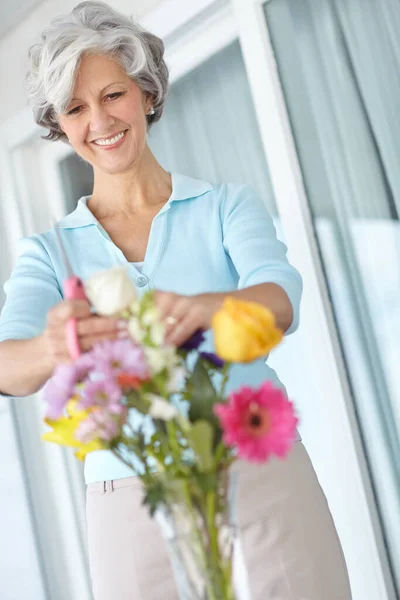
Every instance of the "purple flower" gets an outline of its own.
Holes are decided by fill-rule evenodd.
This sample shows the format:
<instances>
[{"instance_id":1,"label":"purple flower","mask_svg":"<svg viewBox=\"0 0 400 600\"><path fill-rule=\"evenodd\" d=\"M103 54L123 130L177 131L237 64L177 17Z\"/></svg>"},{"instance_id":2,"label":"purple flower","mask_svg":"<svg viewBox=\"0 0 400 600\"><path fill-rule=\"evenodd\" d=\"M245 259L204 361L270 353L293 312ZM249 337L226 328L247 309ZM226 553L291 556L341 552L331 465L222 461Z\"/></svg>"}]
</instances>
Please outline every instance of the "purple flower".
<instances>
[{"instance_id":1,"label":"purple flower","mask_svg":"<svg viewBox=\"0 0 400 600\"><path fill-rule=\"evenodd\" d=\"M121 389L113 379L102 379L104 380L86 381L84 384L81 391L81 399L80 406L86 409L96 407L101 407L114 414L120 414L123 412L124 408L122 401L123 398Z\"/></svg>"},{"instance_id":2,"label":"purple flower","mask_svg":"<svg viewBox=\"0 0 400 600\"><path fill-rule=\"evenodd\" d=\"M60 364L54 371L52 378L48 380L43 390L43 399L48 405L46 412L46 417L53 420L59 418L63 413L65 407L68 401L74 394L76 380L76 374L74 364Z\"/></svg>"},{"instance_id":3,"label":"purple flower","mask_svg":"<svg viewBox=\"0 0 400 600\"><path fill-rule=\"evenodd\" d=\"M46 409L46 418L53 420L58 419L63 413L65 407L72 394L73 388L71 389L66 387L64 388L58 386L56 381L50 378L43 389L43 399L48 405Z\"/></svg>"},{"instance_id":4,"label":"purple flower","mask_svg":"<svg viewBox=\"0 0 400 600\"><path fill-rule=\"evenodd\" d=\"M77 393L76 385L85 379L93 368L93 360L89 354L85 353L76 362L69 364L59 364L54 371L52 378L47 382L43 390L43 399L48 405L46 413L47 418L52 419L57 419L63 414L67 401Z\"/></svg>"},{"instance_id":5,"label":"purple flower","mask_svg":"<svg viewBox=\"0 0 400 600\"><path fill-rule=\"evenodd\" d=\"M97 370L100 370L110 374L112 377L116 377L121 373L128 373L141 379L147 379L149 375L148 367L143 350L130 340L117 340L115 341L107 341L96 344L90 354Z\"/></svg>"},{"instance_id":6,"label":"purple flower","mask_svg":"<svg viewBox=\"0 0 400 600\"><path fill-rule=\"evenodd\" d=\"M208 352L201 352L200 354L202 358L209 361L214 366L219 369L223 367L225 363L221 358L214 353Z\"/></svg>"},{"instance_id":7,"label":"purple flower","mask_svg":"<svg viewBox=\"0 0 400 600\"><path fill-rule=\"evenodd\" d=\"M185 341L179 348L188 351L194 350L198 348L203 342L205 338L204 339L204 334L203 330L199 329L192 336L192 337Z\"/></svg>"},{"instance_id":8,"label":"purple flower","mask_svg":"<svg viewBox=\"0 0 400 600\"><path fill-rule=\"evenodd\" d=\"M95 365L93 358L92 353L84 353L75 361L74 365L76 378L76 383L81 382L87 377L90 372L94 369Z\"/></svg>"}]
</instances>

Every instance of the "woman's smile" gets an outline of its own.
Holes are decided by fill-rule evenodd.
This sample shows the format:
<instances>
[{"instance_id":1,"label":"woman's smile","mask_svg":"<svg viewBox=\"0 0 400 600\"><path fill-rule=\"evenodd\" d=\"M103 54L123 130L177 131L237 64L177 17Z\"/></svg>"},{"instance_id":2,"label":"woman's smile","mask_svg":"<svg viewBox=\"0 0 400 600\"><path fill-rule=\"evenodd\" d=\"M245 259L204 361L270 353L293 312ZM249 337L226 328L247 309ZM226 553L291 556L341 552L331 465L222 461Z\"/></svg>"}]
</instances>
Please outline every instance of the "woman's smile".
<instances>
[{"instance_id":1,"label":"woman's smile","mask_svg":"<svg viewBox=\"0 0 400 600\"><path fill-rule=\"evenodd\" d=\"M105 150L112 150L117 148L121 146L125 140L126 136L128 130L124 130L105 138L99 138L91 142L93 144Z\"/></svg>"}]
</instances>

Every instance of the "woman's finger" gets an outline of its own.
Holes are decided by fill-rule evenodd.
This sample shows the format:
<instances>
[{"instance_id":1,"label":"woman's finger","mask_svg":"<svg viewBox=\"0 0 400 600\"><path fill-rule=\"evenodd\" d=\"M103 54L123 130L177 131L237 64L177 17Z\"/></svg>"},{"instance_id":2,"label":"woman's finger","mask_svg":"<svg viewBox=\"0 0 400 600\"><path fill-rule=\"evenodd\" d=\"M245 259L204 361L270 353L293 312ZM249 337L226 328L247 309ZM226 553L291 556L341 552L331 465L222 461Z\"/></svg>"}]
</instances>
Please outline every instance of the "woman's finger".
<instances>
[{"instance_id":1,"label":"woman's finger","mask_svg":"<svg viewBox=\"0 0 400 600\"><path fill-rule=\"evenodd\" d=\"M155 300L156 304L161 320L165 320L165 318L172 315L174 308L178 298L181 298L176 294L171 292L155 291Z\"/></svg>"},{"instance_id":2,"label":"woman's finger","mask_svg":"<svg viewBox=\"0 0 400 600\"><path fill-rule=\"evenodd\" d=\"M165 328L165 335L167 339L170 335L177 327L189 314L192 309L191 301L189 297L182 296L178 296L177 299L171 308L169 313L165 316L164 320Z\"/></svg>"},{"instance_id":3,"label":"woman's finger","mask_svg":"<svg viewBox=\"0 0 400 600\"><path fill-rule=\"evenodd\" d=\"M79 320L77 323L77 331L79 336L82 337L90 335L94 335L113 332L120 330L125 330L129 327L127 321L114 318L109 318L94 316L88 319Z\"/></svg>"},{"instance_id":4,"label":"woman's finger","mask_svg":"<svg viewBox=\"0 0 400 600\"><path fill-rule=\"evenodd\" d=\"M128 330L128 321L120 319L96 316L92 316L86 319L77 319L77 331L78 337L84 337L90 335L95 335L105 333L105 334L120 331ZM65 332L67 322L60 322L52 325L51 327L54 337L62 340L65 336Z\"/></svg>"},{"instance_id":5,"label":"woman's finger","mask_svg":"<svg viewBox=\"0 0 400 600\"><path fill-rule=\"evenodd\" d=\"M71 300L61 302L51 309L48 314L48 322L53 325L60 322L66 322L70 318L74 317L79 319L91 316L91 311L89 302L85 300Z\"/></svg>"},{"instance_id":6,"label":"woman's finger","mask_svg":"<svg viewBox=\"0 0 400 600\"><path fill-rule=\"evenodd\" d=\"M188 314L180 320L170 331L166 336L165 341L166 345L172 345L178 347L180 346L194 334L200 327L200 323L198 318L195 317L197 316L192 314Z\"/></svg>"},{"instance_id":7,"label":"woman's finger","mask_svg":"<svg viewBox=\"0 0 400 600\"><path fill-rule=\"evenodd\" d=\"M130 337L128 331L120 331L113 333L111 332L88 336L80 339L80 346L83 351L90 351L95 344L100 342L113 340L120 339L127 339Z\"/></svg>"}]
</instances>

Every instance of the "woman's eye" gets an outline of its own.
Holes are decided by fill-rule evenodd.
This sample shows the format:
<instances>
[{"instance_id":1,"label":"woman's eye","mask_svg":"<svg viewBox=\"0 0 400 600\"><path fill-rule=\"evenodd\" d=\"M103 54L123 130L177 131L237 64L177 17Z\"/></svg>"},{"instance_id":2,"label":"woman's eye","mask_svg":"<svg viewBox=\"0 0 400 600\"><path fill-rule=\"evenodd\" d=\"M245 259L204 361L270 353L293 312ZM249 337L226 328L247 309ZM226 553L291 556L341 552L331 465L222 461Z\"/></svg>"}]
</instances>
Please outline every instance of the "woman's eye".
<instances>
[{"instance_id":1,"label":"woman's eye","mask_svg":"<svg viewBox=\"0 0 400 600\"><path fill-rule=\"evenodd\" d=\"M77 114L81 111L82 107L81 106L77 106L67 112L67 115L70 116Z\"/></svg>"},{"instance_id":2,"label":"woman's eye","mask_svg":"<svg viewBox=\"0 0 400 600\"><path fill-rule=\"evenodd\" d=\"M118 98L125 94L125 92L113 92L115 93L108 94L106 97L106 99L113 100Z\"/></svg>"}]
</instances>

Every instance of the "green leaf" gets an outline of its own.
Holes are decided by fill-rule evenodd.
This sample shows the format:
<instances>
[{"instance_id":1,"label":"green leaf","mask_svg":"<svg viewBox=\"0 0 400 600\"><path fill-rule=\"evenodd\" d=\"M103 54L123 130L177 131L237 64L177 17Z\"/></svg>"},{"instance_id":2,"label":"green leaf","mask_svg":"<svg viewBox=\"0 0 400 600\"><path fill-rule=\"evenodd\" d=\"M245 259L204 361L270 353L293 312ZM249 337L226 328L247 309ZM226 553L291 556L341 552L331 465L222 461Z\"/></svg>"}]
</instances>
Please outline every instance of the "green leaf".
<instances>
[{"instance_id":1,"label":"green leaf","mask_svg":"<svg viewBox=\"0 0 400 600\"><path fill-rule=\"evenodd\" d=\"M213 455L212 451L214 432L210 423L204 420L198 420L193 426L190 432L190 436L194 450L199 460L199 471L206 472L212 470L213 466Z\"/></svg>"},{"instance_id":2,"label":"green leaf","mask_svg":"<svg viewBox=\"0 0 400 600\"><path fill-rule=\"evenodd\" d=\"M165 503L166 497L166 491L165 487L161 481L155 481L153 485L147 488L143 501L143 504L149 507L150 514L153 518L153 516L160 504Z\"/></svg>"},{"instance_id":3,"label":"green leaf","mask_svg":"<svg viewBox=\"0 0 400 600\"><path fill-rule=\"evenodd\" d=\"M128 408L134 408L144 415L148 414L151 403L146 399L138 392L134 390L127 394L126 399Z\"/></svg>"},{"instance_id":4,"label":"green leaf","mask_svg":"<svg viewBox=\"0 0 400 600\"><path fill-rule=\"evenodd\" d=\"M205 365L199 357L191 375L188 379L185 397L190 402L189 417L191 422L195 422L201 419L208 421L212 423L217 423L217 419L213 411L213 406L218 400L218 396Z\"/></svg>"},{"instance_id":5,"label":"green leaf","mask_svg":"<svg viewBox=\"0 0 400 600\"><path fill-rule=\"evenodd\" d=\"M216 491L218 486L218 479L216 473L195 473L194 471L193 476L195 479L197 484L204 493L211 491Z\"/></svg>"}]
</instances>

